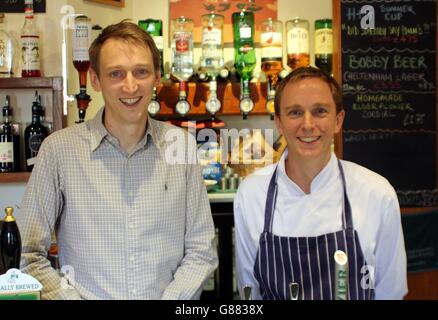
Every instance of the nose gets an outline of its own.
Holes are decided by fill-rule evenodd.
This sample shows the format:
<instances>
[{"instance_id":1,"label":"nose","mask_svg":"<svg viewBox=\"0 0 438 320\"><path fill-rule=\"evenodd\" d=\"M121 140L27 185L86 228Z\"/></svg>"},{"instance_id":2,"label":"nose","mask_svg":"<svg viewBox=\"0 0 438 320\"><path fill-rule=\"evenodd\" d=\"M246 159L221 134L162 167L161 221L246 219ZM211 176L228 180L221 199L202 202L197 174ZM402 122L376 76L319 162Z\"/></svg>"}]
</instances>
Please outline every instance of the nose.
<instances>
[{"instance_id":1,"label":"nose","mask_svg":"<svg viewBox=\"0 0 438 320\"><path fill-rule=\"evenodd\" d=\"M311 130L313 129L315 124L314 122L314 118L311 112L309 111L305 111L303 119L303 126L302 126L304 130Z\"/></svg>"},{"instance_id":2,"label":"nose","mask_svg":"<svg viewBox=\"0 0 438 320\"><path fill-rule=\"evenodd\" d=\"M136 92L138 88L138 84L137 81L130 71L128 72L124 80L123 84L123 88L124 92L129 93L134 93Z\"/></svg>"}]
</instances>

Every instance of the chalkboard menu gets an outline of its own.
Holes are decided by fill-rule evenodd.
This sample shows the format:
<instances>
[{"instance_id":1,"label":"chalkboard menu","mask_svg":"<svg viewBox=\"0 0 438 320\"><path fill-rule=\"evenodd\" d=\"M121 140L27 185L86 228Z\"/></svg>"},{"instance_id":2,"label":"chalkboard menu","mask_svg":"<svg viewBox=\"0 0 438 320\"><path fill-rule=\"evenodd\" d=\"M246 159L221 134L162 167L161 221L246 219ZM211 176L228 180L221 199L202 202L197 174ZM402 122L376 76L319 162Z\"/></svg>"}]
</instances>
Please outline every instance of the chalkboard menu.
<instances>
[{"instance_id":1,"label":"chalkboard menu","mask_svg":"<svg viewBox=\"0 0 438 320\"><path fill-rule=\"evenodd\" d=\"M24 0L0 0L0 12L7 13L24 13ZM34 12L40 13L42 12L46 12L46 0L34 0Z\"/></svg>"},{"instance_id":2,"label":"chalkboard menu","mask_svg":"<svg viewBox=\"0 0 438 320\"><path fill-rule=\"evenodd\" d=\"M340 0L341 38L341 52L343 101L346 111L343 135L343 158L358 163L386 177L395 188L399 198L400 205L404 207L437 206L437 192L436 71L436 0L374 1Z\"/></svg>"}]
</instances>

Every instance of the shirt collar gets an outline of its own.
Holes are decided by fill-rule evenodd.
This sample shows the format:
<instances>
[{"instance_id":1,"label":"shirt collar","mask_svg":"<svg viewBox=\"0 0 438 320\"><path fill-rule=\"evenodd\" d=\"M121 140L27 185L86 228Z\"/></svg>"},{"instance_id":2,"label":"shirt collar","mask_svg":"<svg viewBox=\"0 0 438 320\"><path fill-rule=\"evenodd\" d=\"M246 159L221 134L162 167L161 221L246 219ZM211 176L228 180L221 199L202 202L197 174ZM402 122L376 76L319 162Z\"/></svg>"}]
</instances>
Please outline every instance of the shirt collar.
<instances>
[{"instance_id":1,"label":"shirt collar","mask_svg":"<svg viewBox=\"0 0 438 320\"><path fill-rule=\"evenodd\" d=\"M338 178L339 174L339 170L336 155L332 152L328 163L321 171L313 180L311 184L311 193L326 190L326 186L333 180ZM303 195L304 193L298 185L292 180L289 177L286 173L285 162L288 156L288 150L286 149L279 161L278 168L278 180L292 187L293 190L298 194Z\"/></svg>"},{"instance_id":2,"label":"shirt collar","mask_svg":"<svg viewBox=\"0 0 438 320\"><path fill-rule=\"evenodd\" d=\"M92 152L96 151L101 144L105 138L113 138L106 128L103 123L104 109L106 108L102 107L97 113L95 117L87 122L88 127L91 133L91 148ZM152 139L152 143L158 148L161 149L162 130L160 129L159 122L149 117L145 136L140 142L142 148L147 146L148 139L149 135Z\"/></svg>"}]
</instances>

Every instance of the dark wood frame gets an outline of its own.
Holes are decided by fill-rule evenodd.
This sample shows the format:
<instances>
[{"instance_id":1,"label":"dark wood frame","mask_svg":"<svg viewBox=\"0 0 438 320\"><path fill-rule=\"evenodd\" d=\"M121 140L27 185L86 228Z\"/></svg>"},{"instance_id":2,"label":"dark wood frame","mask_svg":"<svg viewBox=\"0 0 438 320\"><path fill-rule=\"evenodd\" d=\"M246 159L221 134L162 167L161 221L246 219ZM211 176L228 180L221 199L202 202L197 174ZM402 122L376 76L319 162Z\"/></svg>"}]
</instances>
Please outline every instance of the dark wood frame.
<instances>
[{"instance_id":1,"label":"dark wood frame","mask_svg":"<svg viewBox=\"0 0 438 320\"><path fill-rule=\"evenodd\" d=\"M125 0L88 0L86 1L100 3L102 4L109 5L117 7L119 7L123 8L125 5Z\"/></svg>"}]
</instances>

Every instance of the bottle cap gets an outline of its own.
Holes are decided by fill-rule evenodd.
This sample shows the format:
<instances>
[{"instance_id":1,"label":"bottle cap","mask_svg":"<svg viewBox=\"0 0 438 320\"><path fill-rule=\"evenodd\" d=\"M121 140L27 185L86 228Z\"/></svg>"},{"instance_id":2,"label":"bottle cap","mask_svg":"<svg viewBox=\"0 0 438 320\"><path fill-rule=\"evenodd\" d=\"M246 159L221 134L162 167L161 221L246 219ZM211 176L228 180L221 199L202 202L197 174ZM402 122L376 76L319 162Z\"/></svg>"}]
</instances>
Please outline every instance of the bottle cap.
<instances>
[{"instance_id":1,"label":"bottle cap","mask_svg":"<svg viewBox=\"0 0 438 320\"><path fill-rule=\"evenodd\" d=\"M7 222L14 222L16 221L13 215L14 209L11 207L7 207L5 210L6 216L4 221Z\"/></svg>"}]
</instances>

